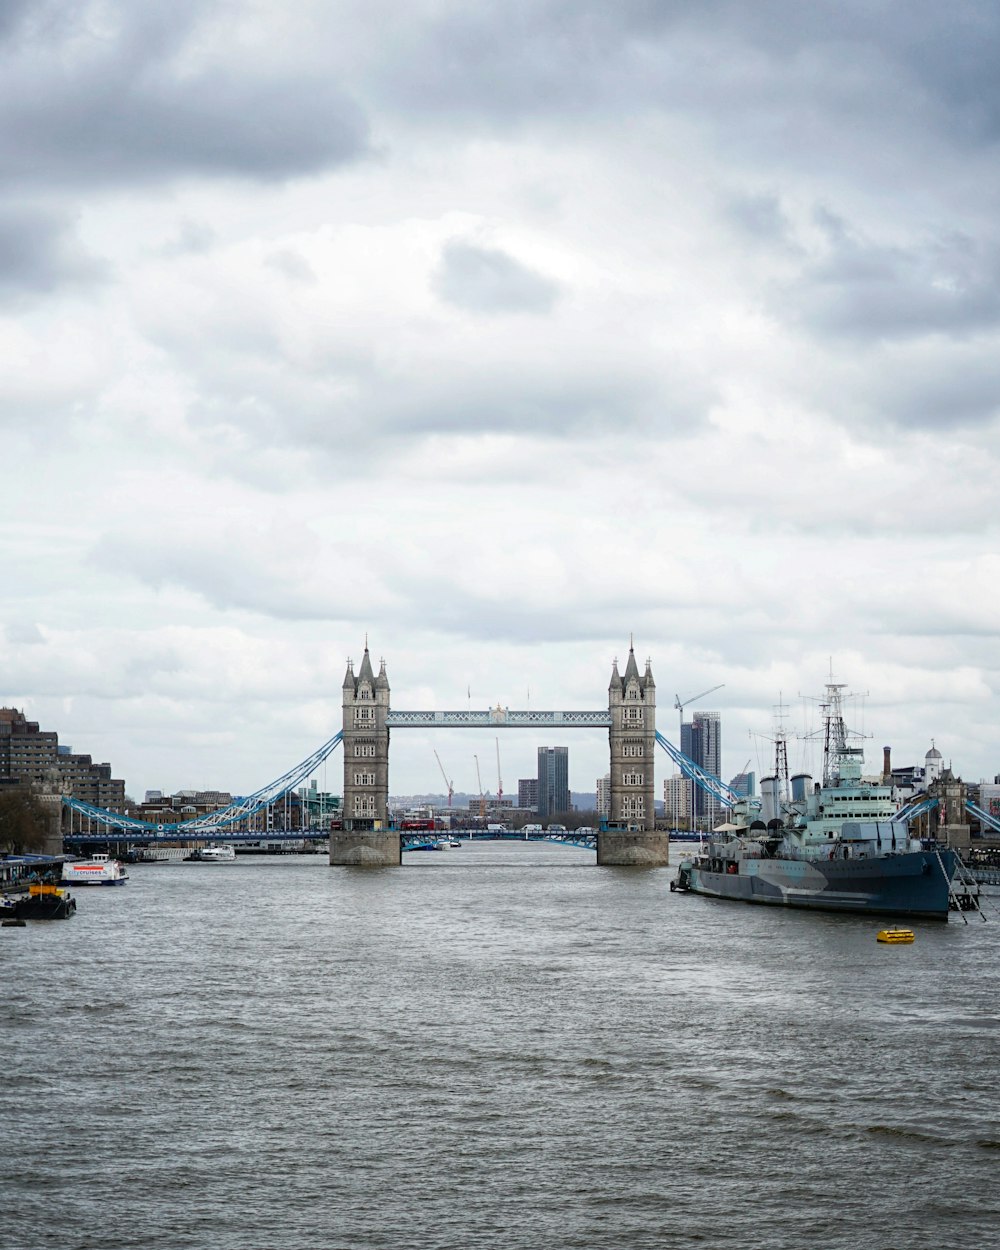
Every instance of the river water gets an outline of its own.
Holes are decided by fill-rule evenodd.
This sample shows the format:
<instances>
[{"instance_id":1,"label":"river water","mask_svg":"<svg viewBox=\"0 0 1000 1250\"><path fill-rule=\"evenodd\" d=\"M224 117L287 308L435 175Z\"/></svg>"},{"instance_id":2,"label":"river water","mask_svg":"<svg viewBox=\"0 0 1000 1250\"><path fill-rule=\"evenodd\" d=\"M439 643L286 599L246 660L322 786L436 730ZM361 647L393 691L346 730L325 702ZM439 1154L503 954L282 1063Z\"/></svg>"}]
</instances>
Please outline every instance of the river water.
<instances>
[{"instance_id":1,"label":"river water","mask_svg":"<svg viewBox=\"0 0 1000 1250\"><path fill-rule=\"evenodd\" d=\"M1000 1219L1000 998L996 980L1000 918L920 925L912 947L879 946L875 920L755 908L669 893L671 870L596 870L592 852L546 845L482 842L447 853L410 853L402 870L330 869L323 857L241 858L234 864L134 866L124 889L76 890L80 908L73 919L0 930L3 1067L0 1245L13 1249L412 1250L713 1247L909 1250L996 1246Z\"/></svg>"}]
</instances>

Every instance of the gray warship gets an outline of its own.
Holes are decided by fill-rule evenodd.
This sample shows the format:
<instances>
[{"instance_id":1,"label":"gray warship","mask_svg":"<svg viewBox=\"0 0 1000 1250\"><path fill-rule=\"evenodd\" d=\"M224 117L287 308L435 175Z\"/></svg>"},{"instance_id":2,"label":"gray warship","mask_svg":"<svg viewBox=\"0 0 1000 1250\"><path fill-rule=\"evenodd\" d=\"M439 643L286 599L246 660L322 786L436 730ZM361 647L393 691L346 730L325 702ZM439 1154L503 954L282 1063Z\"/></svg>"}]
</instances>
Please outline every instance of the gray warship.
<instances>
[{"instance_id":1,"label":"gray warship","mask_svg":"<svg viewBox=\"0 0 1000 1250\"><path fill-rule=\"evenodd\" d=\"M772 786L763 795L737 802L730 818L703 842L698 853L682 860L670 889L730 900L807 909L870 914L888 918L947 919L952 903L952 882L957 866L956 852L909 837L908 821L894 819L899 809L891 786L863 780L863 748L850 745L843 715L843 685L827 683L824 704L824 764L822 785L803 775L794 778L790 794L782 782L781 760L787 778L787 754L782 733L776 735L776 768Z\"/></svg>"}]
</instances>

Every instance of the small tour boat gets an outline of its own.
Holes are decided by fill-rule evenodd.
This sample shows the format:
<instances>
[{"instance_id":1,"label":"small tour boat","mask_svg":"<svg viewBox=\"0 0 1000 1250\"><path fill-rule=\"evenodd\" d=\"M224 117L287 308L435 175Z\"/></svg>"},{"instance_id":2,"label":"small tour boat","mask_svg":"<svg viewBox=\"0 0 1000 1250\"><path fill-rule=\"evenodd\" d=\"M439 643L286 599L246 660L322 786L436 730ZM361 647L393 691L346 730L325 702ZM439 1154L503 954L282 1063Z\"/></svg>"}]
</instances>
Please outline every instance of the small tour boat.
<instances>
[{"instance_id":1,"label":"small tour boat","mask_svg":"<svg viewBox=\"0 0 1000 1250\"><path fill-rule=\"evenodd\" d=\"M892 927L879 931L877 935L877 941L881 943L892 944L898 944L913 943L915 936L913 929L892 926Z\"/></svg>"},{"instance_id":2,"label":"small tour boat","mask_svg":"<svg viewBox=\"0 0 1000 1250\"><path fill-rule=\"evenodd\" d=\"M128 875L122 863L106 854L94 854L89 859L67 862L62 865L62 880L64 884L104 886L122 886L127 881Z\"/></svg>"}]
</instances>

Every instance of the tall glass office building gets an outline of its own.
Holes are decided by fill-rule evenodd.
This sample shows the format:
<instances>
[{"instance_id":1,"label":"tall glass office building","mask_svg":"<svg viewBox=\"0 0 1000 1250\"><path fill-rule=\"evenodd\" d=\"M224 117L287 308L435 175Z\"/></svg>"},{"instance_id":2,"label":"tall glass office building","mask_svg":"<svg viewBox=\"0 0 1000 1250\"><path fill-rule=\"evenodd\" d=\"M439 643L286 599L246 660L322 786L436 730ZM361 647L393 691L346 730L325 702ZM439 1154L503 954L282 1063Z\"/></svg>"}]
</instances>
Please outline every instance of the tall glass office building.
<instances>
[{"instance_id":1,"label":"tall glass office building","mask_svg":"<svg viewBox=\"0 0 1000 1250\"><path fill-rule=\"evenodd\" d=\"M568 747L539 747L537 752L538 764L538 816L543 821L570 811L570 796L568 774Z\"/></svg>"},{"instance_id":2,"label":"tall glass office building","mask_svg":"<svg viewBox=\"0 0 1000 1250\"><path fill-rule=\"evenodd\" d=\"M718 712L695 712L690 723L682 724L680 750L707 772L716 777L721 776L721 720ZM722 811L721 804L696 785L692 785L692 827L712 829L721 821Z\"/></svg>"}]
</instances>

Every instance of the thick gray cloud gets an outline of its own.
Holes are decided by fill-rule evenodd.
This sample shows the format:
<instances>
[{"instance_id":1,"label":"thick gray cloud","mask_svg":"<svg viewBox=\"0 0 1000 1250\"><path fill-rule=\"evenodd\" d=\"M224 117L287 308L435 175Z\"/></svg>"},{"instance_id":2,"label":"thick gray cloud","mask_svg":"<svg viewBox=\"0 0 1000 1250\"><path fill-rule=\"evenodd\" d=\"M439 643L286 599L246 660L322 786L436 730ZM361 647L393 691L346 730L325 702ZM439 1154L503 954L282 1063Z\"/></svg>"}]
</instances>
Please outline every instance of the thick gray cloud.
<instances>
[{"instance_id":1,"label":"thick gray cloud","mask_svg":"<svg viewBox=\"0 0 1000 1250\"><path fill-rule=\"evenodd\" d=\"M549 706L598 706L612 656L634 630L663 690L701 690L722 682L729 773L744 764L747 727L765 728L778 690L814 689L831 664L893 708L878 736L918 755L935 735L971 774L993 775L997 676L990 640L1000 582L993 500L1000 450L1000 198L997 7L983 3L678 0L541 0L490 6L437 0L237 4L222 0L34 0L0 8L0 167L9 195L0 219L0 356L6 477L4 554L16 592L0 608L0 669L18 684L5 695L73 739L85 725L120 736L88 742L134 785L258 785L335 729L343 660L366 634L387 653L399 706L448 706L469 687L494 701L528 685ZM200 739L217 732L241 743L206 760Z\"/></svg>"},{"instance_id":2,"label":"thick gray cloud","mask_svg":"<svg viewBox=\"0 0 1000 1250\"><path fill-rule=\"evenodd\" d=\"M459 240L453 240L445 245L438 269L434 276L434 287L440 297L462 309L484 314L518 312L543 313L553 308L558 292L557 285L500 249L484 247Z\"/></svg>"},{"instance_id":3,"label":"thick gray cloud","mask_svg":"<svg viewBox=\"0 0 1000 1250\"><path fill-rule=\"evenodd\" d=\"M40 645L44 643L44 638L36 623L25 621L14 621L7 624L4 629L7 640L12 644L26 646Z\"/></svg>"},{"instance_id":4,"label":"thick gray cloud","mask_svg":"<svg viewBox=\"0 0 1000 1250\"><path fill-rule=\"evenodd\" d=\"M106 182L134 184L171 175L243 176L268 180L318 172L357 157L367 150L367 124L360 110L326 73L296 73L293 65L269 65L263 55L240 57L235 46L226 49L228 60L204 56L198 42L207 19L223 16L224 7L181 4L108 5L79 3L62 13L56 5L45 5L9 35L0 50L0 69L5 85L0 110L0 164L6 180L34 186L83 185Z\"/></svg>"},{"instance_id":5,"label":"thick gray cloud","mask_svg":"<svg viewBox=\"0 0 1000 1250\"><path fill-rule=\"evenodd\" d=\"M85 283L97 280L106 273L106 266L97 258L90 255L72 236L69 223L62 215L43 208L8 208L0 206L0 299L47 293L67 284Z\"/></svg>"},{"instance_id":6,"label":"thick gray cloud","mask_svg":"<svg viewBox=\"0 0 1000 1250\"><path fill-rule=\"evenodd\" d=\"M687 0L633 0L618 4L551 0L534 5L410 7L410 20L388 35L380 57L371 59L375 76L383 92L424 111L472 112L478 119L627 111L639 105L726 112L741 139L755 132L761 140L788 142L798 127L820 134L824 119L862 117L876 131L901 119L869 112L877 98L900 109L929 107L950 135L981 143L990 139L1000 124L1000 91L995 70L1000 18L994 6L970 0L946 6L922 0L907 5L848 0L838 5L803 5L794 0L768 0L752 5L726 0L692 4ZM811 105L808 117L793 110L796 101Z\"/></svg>"},{"instance_id":7,"label":"thick gray cloud","mask_svg":"<svg viewBox=\"0 0 1000 1250\"><path fill-rule=\"evenodd\" d=\"M882 413L898 425L942 432L967 427L985 434L990 426L1000 421L1000 359L994 342L986 346L974 343L949 350L933 343L923 343L917 350L895 352L879 357L878 377L870 383L869 395L874 411Z\"/></svg>"},{"instance_id":8,"label":"thick gray cloud","mask_svg":"<svg viewBox=\"0 0 1000 1250\"><path fill-rule=\"evenodd\" d=\"M962 336L1000 324L1000 239L978 241L958 232L922 240L909 246L882 244L860 238L835 216L823 212L820 220L828 240L825 256L805 266L796 292L788 292L807 320L818 329L870 341L936 333Z\"/></svg>"},{"instance_id":9,"label":"thick gray cloud","mask_svg":"<svg viewBox=\"0 0 1000 1250\"><path fill-rule=\"evenodd\" d=\"M761 243L797 249L793 234L793 227L782 207L779 197L773 193L745 192L733 196L724 206L724 210L731 221L751 238Z\"/></svg>"}]
</instances>

